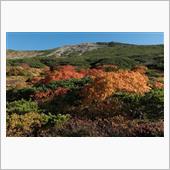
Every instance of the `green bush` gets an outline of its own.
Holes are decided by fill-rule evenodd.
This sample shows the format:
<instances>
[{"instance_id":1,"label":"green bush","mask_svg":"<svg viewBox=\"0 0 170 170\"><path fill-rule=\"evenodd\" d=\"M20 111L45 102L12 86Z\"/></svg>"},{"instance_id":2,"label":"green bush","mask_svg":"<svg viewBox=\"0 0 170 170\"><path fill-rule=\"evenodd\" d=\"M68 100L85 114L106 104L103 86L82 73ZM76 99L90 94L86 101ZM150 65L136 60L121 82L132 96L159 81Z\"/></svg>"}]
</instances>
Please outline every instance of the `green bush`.
<instances>
[{"instance_id":1,"label":"green bush","mask_svg":"<svg viewBox=\"0 0 170 170\"><path fill-rule=\"evenodd\" d=\"M140 102L142 97L141 95L129 93L118 93L114 95L116 97L121 101L123 102L122 107L122 112L128 115L128 116L132 116L134 118L146 118L146 114L143 111L143 107Z\"/></svg>"},{"instance_id":2,"label":"green bush","mask_svg":"<svg viewBox=\"0 0 170 170\"><path fill-rule=\"evenodd\" d=\"M148 118L163 118L164 116L164 90L162 89L155 89L151 90L148 94L147 92L141 99L141 102L140 102L145 108L145 110L148 116Z\"/></svg>"},{"instance_id":3,"label":"green bush","mask_svg":"<svg viewBox=\"0 0 170 170\"><path fill-rule=\"evenodd\" d=\"M143 96L135 94L121 93L115 95L119 98L119 100L123 101L123 111L134 118L138 118L145 119L145 118L150 119L159 119L164 117L164 90L162 89L154 89L144 95Z\"/></svg>"},{"instance_id":4,"label":"green bush","mask_svg":"<svg viewBox=\"0 0 170 170\"><path fill-rule=\"evenodd\" d=\"M52 67L53 67L57 66L56 59L55 57L51 56L49 57L45 57L40 59L41 63L42 63L47 66Z\"/></svg>"},{"instance_id":5,"label":"green bush","mask_svg":"<svg viewBox=\"0 0 170 170\"><path fill-rule=\"evenodd\" d=\"M67 88L72 89L77 89L83 87L83 86L91 81L91 78L89 77L84 77L86 78L78 79L73 79L63 80L50 82L49 84L39 84L35 85L36 89L39 91L47 91L49 89L54 90L58 88L59 87Z\"/></svg>"},{"instance_id":6,"label":"green bush","mask_svg":"<svg viewBox=\"0 0 170 170\"><path fill-rule=\"evenodd\" d=\"M42 68L46 66L42 63L38 61L37 62L33 62L29 64L30 67L37 68Z\"/></svg>"},{"instance_id":7,"label":"green bush","mask_svg":"<svg viewBox=\"0 0 170 170\"><path fill-rule=\"evenodd\" d=\"M32 101L31 100L27 101L23 99L17 101L15 101L8 103L7 104L7 113L10 114L14 113L21 114L27 113L30 112L37 112L39 111L38 106L36 102Z\"/></svg>"},{"instance_id":8,"label":"green bush","mask_svg":"<svg viewBox=\"0 0 170 170\"><path fill-rule=\"evenodd\" d=\"M148 69L146 73L148 76L149 77L159 77L160 75L161 74L156 71L151 69Z\"/></svg>"},{"instance_id":9,"label":"green bush","mask_svg":"<svg viewBox=\"0 0 170 170\"><path fill-rule=\"evenodd\" d=\"M24 64L28 64L30 67L37 68L41 68L45 66L41 61L40 62L41 57L30 57L32 58L25 57L27 58L22 58L8 59L7 61L7 65L16 66L17 66L24 63Z\"/></svg>"},{"instance_id":10,"label":"green bush","mask_svg":"<svg viewBox=\"0 0 170 170\"><path fill-rule=\"evenodd\" d=\"M54 115L50 113L48 113L47 117L48 115L48 125L49 123L52 127L52 125L58 126L62 126L61 125L69 120L71 116L68 114L64 115L60 114Z\"/></svg>"}]
</instances>

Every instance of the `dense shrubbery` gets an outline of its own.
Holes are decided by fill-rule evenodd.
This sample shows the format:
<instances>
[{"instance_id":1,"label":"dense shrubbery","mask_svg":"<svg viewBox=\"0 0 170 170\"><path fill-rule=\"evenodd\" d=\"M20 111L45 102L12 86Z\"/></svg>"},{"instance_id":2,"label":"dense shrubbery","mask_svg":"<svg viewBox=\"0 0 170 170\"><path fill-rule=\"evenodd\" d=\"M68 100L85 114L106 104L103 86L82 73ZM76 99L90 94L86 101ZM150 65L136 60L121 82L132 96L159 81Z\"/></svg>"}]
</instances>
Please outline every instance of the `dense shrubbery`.
<instances>
[{"instance_id":1,"label":"dense shrubbery","mask_svg":"<svg viewBox=\"0 0 170 170\"><path fill-rule=\"evenodd\" d=\"M38 106L36 102L32 101L31 100L27 101L23 99L15 101L8 103L7 104L7 113L9 114L13 113L22 114L30 112L38 112Z\"/></svg>"},{"instance_id":2,"label":"dense shrubbery","mask_svg":"<svg viewBox=\"0 0 170 170\"><path fill-rule=\"evenodd\" d=\"M82 120L82 119L73 118L68 121L64 123L60 127L56 128L56 126L44 128L40 133L39 136L50 136L79 137L84 137L88 136L99 137L97 136L106 137L118 137L116 136L123 137L137 137L135 136L142 137L149 137L164 136L164 126L163 121L152 122L140 120L128 120L124 117L120 116L116 116L112 118L107 118L103 119L99 118L95 120L90 120L86 119Z\"/></svg>"},{"instance_id":3,"label":"dense shrubbery","mask_svg":"<svg viewBox=\"0 0 170 170\"><path fill-rule=\"evenodd\" d=\"M62 115L58 114L57 116L41 114L33 112L27 113L23 115L11 114L7 119L7 136L46 136L44 137L53 136L57 136L70 137L68 136L76 137L91 136L112 137L116 136L122 137L120 136L127 137L134 137L138 136L144 137L164 136L164 124L162 120L155 122L151 122L137 119L133 120L128 120L124 117L120 116L115 116L112 118L103 118L105 119L98 118L94 120L71 118L70 119L70 115Z\"/></svg>"},{"instance_id":4,"label":"dense shrubbery","mask_svg":"<svg viewBox=\"0 0 170 170\"><path fill-rule=\"evenodd\" d=\"M103 44L105 47L83 53L81 56L76 53L70 54L66 57L58 57L53 56L47 57L39 57L12 59L7 60L8 69L7 70L7 77L11 83L16 83L16 77L20 76L24 78L21 83L25 83L24 86L16 87L10 86L7 90L7 136L79 136L133 136L164 136L164 102L163 75L162 68L163 60L162 56L154 57L158 54L163 53L161 46L155 51L150 47L129 46L125 44L119 44L112 43L108 44ZM145 66L149 63L149 69Z\"/></svg>"},{"instance_id":5,"label":"dense shrubbery","mask_svg":"<svg viewBox=\"0 0 170 170\"><path fill-rule=\"evenodd\" d=\"M8 114L7 121L7 136L17 136L15 137L24 136L37 136L38 134L39 129L45 124L47 123L48 118L45 114L41 114L36 112L29 112L22 115L17 114L14 112L13 114L9 115Z\"/></svg>"},{"instance_id":6,"label":"dense shrubbery","mask_svg":"<svg viewBox=\"0 0 170 170\"><path fill-rule=\"evenodd\" d=\"M56 115L39 113L37 112L27 112L26 114L20 115L15 113L9 114L7 116L7 135L10 136L40 136L45 135L44 132L44 130L52 127L57 129L62 127L70 118L70 116L69 114L65 115L58 114Z\"/></svg>"},{"instance_id":7,"label":"dense shrubbery","mask_svg":"<svg viewBox=\"0 0 170 170\"><path fill-rule=\"evenodd\" d=\"M148 116L148 118L162 118L163 120L164 116L164 90L162 89L155 89L153 90L152 90L144 96L141 100L141 104L146 107L145 108L145 109Z\"/></svg>"},{"instance_id":8,"label":"dense shrubbery","mask_svg":"<svg viewBox=\"0 0 170 170\"><path fill-rule=\"evenodd\" d=\"M139 118L143 119L146 118L148 119L159 118L159 119L164 117L164 90L162 89L154 89L147 93L143 96L136 94L121 93L117 94L117 96L123 103L124 112L125 112L129 115L130 115L134 118Z\"/></svg>"}]
</instances>

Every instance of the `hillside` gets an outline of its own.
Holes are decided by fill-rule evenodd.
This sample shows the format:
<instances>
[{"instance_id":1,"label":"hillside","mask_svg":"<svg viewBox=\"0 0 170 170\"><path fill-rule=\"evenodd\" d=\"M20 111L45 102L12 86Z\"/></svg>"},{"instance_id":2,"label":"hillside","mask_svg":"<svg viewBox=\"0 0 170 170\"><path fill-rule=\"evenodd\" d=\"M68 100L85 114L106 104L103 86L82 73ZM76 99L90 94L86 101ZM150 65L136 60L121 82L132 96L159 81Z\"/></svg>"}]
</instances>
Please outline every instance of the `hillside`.
<instances>
[{"instance_id":1,"label":"hillside","mask_svg":"<svg viewBox=\"0 0 170 170\"><path fill-rule=\"evenodd\" d=\"M78 55L82 55L84 53L88 51L91 51L100 48L104 47L106 45L99 45L96 43L81 43L83 44L73 45L67 45L62 47L46 50L34 50L24 51L10 50L12 49L7 50L7 58L18 58L31 57L47 55L48 56L66 56L71 55L77 53Z\"/></svg>"},{"instance_id":2,"label":"hillside","mask_svg":"<svg viewBox=\"0 0 170 170\"><path fill-rule=\"evenodd\" d=\"M7 58L19 58L32 57L41 56L47 54L46 50L44 51L19 51L10 49L8 50L7 50L6 54Z\"/></svg>"},{"instance_id":3,"label":"hillside","mask_svg":"<svg viewBox=\"0 0 170 170\"><path fill-rule=\"evenodd\" d=\"M96 43L85 43L77 45L72 45L48 50L34 51L21 51L7 50L7 59L11 59L13 60L8 60L11 65L16 65L21 63L25 63L25 62L29 64L33 62L34 67L37 62L37 67L45 65L49 66L52 65L69 64L77 66L81 66L88 67L103 64L115 64L125 68L132 67L139 64L145 65L153 68L163 69L164 55L164 45L136 45L117 43L112 42L106 43L98 42Z\"/></svg>"}]
</instances>

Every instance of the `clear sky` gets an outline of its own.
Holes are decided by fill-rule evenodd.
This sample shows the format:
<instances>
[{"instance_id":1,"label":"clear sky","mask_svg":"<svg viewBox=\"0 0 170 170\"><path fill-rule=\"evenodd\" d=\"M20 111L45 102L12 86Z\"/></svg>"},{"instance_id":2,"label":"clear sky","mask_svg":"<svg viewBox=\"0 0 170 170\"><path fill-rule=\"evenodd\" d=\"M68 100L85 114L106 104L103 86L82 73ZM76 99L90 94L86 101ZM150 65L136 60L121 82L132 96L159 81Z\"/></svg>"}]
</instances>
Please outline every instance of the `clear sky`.
<instances>
[{"instance_id":1,"label":"clear sky","mask_svg":"<svg viewBox=\"0 0 170 170\"><path fill-rule=\"evenodd\" d=\"M38 50L49 49L59 47L65 45L77 44L81 43L90 42L108 42L112 41L119 42L134 44L146 45L155 44L163 44L164 35L163 32L7 32L6 36L7 38L7 49L22 50Z\"/></svg>"}]
</instances>

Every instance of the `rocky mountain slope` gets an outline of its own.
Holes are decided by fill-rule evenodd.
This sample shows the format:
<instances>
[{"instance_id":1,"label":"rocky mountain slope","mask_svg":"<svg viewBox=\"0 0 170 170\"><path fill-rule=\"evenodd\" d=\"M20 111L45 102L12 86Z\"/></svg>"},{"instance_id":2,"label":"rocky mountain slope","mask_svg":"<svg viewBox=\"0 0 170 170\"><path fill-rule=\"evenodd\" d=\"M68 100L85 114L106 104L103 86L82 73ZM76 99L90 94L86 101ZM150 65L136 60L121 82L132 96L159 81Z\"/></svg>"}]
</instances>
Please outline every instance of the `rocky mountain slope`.
<instances>
[{"instance_id":1,"label":"rocky mountain slope","mask_svg":"<svg viewBox=\"0 0 170 170\"><path fill-rule=\"evenodd\" d=\"M7 50L7 58L14 58L31 57L40 56L44 55L51 56L69 56L71 54L75 53L80 56L81 55L86 52L98 49L99 48L105 47L107 45L102 45L95 43L80 43L82 44L74 45L68 45L61 47L48 50L44 50L30 51L21 51L11 50Z\"/></svg>"}]
</instances>

